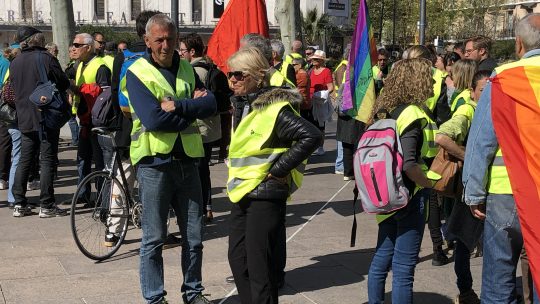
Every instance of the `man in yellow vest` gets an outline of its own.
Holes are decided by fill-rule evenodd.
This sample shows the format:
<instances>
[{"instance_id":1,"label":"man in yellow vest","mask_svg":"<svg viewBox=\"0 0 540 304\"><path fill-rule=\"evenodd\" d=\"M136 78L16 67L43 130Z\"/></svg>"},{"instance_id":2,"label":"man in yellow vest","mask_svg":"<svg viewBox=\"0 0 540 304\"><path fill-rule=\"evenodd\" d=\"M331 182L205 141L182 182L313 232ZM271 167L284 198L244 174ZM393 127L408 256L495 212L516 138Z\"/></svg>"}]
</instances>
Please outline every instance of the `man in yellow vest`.
<instances>
[{"instance_id":1,"label":"man in yellow vest","mask_svg":"<svg viewBox=\"0 0 540 304\"><path fill-rule=\"evenodd\" d=\"M100 57L95 54L94 43L92 36L87 33L82 33L76 35L73 41L73 58L80 61L77 67L75 82L70 89L75 93L72 100L72 107L73 113L79 117L80 125L77 159L77 163L79 179L79 183L90 173L92 161L95 161L95 170L100 170L104 168L104 155L99 143L97 136L91 132L92 126L91 112L93 106L103 87L110 86L111 80L111 72ZM80 199L82 203L89 203L89 192L83 191ZM111 148L109 147L107 157L109 160Z\"/></svg>"},{"instance_id":2,"label":"man in yellow vest","mask_svg":"<svg viewBox=\"0 0 540 304\"><path fill-rule=\"evenodd\" d=\"M382 48L377 51L377 63L372 67L373 77L376 87L376 94L378 95L384 85L383 81L387 76L390 71L390 53L384 48Z\"/></svg>"},{"instance_id":3,"label":"man in yellow vest","mask_svg":"<svg viewBox=\"0 0 540 304\"><path fill-rule=\"evenodd\" d=\"M269 63L278 71L291 83L296 87L296 79L294 67L293 68L292 64L286 61L283 61L284 51L285 51L283 43L278 39L271 40L272 56L272 61Z\"/></svg>"},{"instance_id":4,"label":"man in yellow vest","mask_svg":"<svg viewBox=\"0 0 540 304\"><path fill-rule=\"evenodd\" d=\"M529 67L540 67L540 37L538 33L540 29L540 14L532 14L520 21L516 26L516 56L521 59L517 62L507 64L495 69L491 79L496 82L488 82L482 94L470 129L463 171L464 195L465 202L469 205L474 216L485 221L484 228L484 237L482 283L481 298L481 303L516 303L516 269L523 245L523 238L519 218L507 169L505 165L506 160L499 145L498 136L495 132L494 121L492 114L492 104L508 98L512 100L513 95L526 96L525 92L530 88L538 88L537 76L532 74L523 77L519 74L512 73L512 69L525 70ZM516 92L508 91L503 91L502 95L492 95L493 91L500 94L501 79L509 82L519 83L520 87ZM529 102L538 105L538 96L531 93ZM516 116L516 112L508 109L508 117ZM531 120L531 128L537 127ZM499 100L491 99L493 97L502 98Z\"/></svg>"},{"instance_id":5,"label":"man in yellow vest","mask_svg":"<svg viewBox=\"0 0 540 304\"><path fill-rule=\"evenodd\" d=\"M204 156L203 143L198 127L194 122L214 115L216 111L216 103L214 95L205 89L189 62L181 58L176 51L177 29L173 21L164 14L157 14L150 18L146 25L145 44L151 51L135 61L129 68L126 74L126 87L121 89L129 98L133 127L131 135L130 157L133 165L138 166L137 178L140 186L139 193L144 212L141 223L143 232L140 253L140 280L143 297L149 303L163 303L165 299L162 253L162 247L166 239L168 210L170 205L175 211L183 240L182 253L182 265L183 279L182 290L184 303L193 304L212 303L202 295L202 247L203 206L201 186L197 165L198 159Z\"/></svg>"}]
</instances>

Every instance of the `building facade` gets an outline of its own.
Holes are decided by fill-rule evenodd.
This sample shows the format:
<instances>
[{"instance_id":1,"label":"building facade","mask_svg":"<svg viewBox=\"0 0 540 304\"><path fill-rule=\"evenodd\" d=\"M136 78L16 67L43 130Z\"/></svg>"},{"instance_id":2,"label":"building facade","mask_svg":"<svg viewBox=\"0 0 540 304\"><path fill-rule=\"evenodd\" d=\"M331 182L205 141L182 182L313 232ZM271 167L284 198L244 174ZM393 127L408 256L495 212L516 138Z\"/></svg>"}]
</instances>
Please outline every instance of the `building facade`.
<instances>
[{"instance_id":1,"label":"building facade","mask_svg":"<svg viewBox=\"0 0 540 304\"><path fill-rule=\"evenodd\" d=\"M72 0L75 24L82 25L88 24L124 28L133 28L136 16L143 10L157 10L170 15L171 11L171 0ZM50 32L52 23L49 0L0 0L0 2L4 2L4 9L0 11L0 43L11 42L16 29L19 25L30 25L38 27L46 33ZM178 0L178 17L180 30L185 32L196 31L209 35L212 31L230 0ZM337 25L349 23L351 0L300 0L300 8L304 12L317 6L318 11L333 16ZM267 0L266 5L269 24L271 28L277 28L278 24L274 16L275 0Z\"/></svg>"}]
</instances>

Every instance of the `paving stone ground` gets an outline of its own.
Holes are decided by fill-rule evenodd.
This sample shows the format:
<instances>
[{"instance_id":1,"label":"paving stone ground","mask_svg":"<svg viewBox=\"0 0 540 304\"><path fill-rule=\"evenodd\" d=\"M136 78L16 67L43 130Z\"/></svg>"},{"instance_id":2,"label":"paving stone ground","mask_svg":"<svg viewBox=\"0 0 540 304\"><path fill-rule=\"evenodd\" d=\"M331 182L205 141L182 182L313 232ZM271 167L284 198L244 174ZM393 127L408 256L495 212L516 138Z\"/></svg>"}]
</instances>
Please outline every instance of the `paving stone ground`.
<instances>
[{"instance_id":1,"label":"paving stone ground","mask_svg":"<svg viewBox=\"0 0 540 304\"><path fill-rule=\"evenodd\" d=\"M352 221L352 196L353 182L344 182L342 176L334 174L335 144L335 122L328 125L325 147L327 152L325 156L314 156L310 158L303 186L296 194L288 206L287 219L288 253L286 283L280 294L280 303L310 304L317 303L322 304L363 303L367 302L367 274L376 243L377 226L373 216L358 214L358 234L355 248L349 246ZM132 229L127 233L126 241L117 254L108 260L99 263L88 259L79 252L71 236L69 217L41 219L36 215L14 219L6 205L6 191L0 191L0 303L144 303L139 288L138 263L138 251L141 235L141 230ZM227 260L227 219L230 206L225 193L226 167L222 164L211 166L213 189L213 207L215 218L212 224L206 226L204 237L203 281L205 288L204 294L215 303L239 303L237 296L226 297L236 286L225 282L225 278L231 275ZM414 293L415 303L438 304L452 303L457 291L452 264L434 268L431 263L432 248L429 233L426 227L415 278ZM58 201L70 199L74 192L77 179L74 149L62 146L59 155L61 163L55 187ZM169 303L181 303L180 289L182 276L180 268L180 247L164 250L165 282ZM471 262L475 289L479 294L482 263L481 258L473 258ZM39 191L29 191L31 201L38 202ZM387 281L387 299L391 291L391 273ZM322 208L316 217L312 216ZM70 134L64 130L62 134Z\"/></svg>"}]
</instances>

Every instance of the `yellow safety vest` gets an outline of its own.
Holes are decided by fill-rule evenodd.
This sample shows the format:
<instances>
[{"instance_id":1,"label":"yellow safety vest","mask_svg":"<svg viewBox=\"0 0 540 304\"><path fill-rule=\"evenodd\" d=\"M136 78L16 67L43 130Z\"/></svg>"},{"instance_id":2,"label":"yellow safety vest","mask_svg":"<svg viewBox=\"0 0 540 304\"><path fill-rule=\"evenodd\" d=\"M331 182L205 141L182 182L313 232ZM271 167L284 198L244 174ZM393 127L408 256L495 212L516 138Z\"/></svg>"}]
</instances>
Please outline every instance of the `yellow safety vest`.
<instances>
[{"instance_id":1,"label":"yellow safety vest","mask_svg":"<svg viewBox=\"0 0 540 304\"><path fill-rule=\"evenodd\" d=\"M343 74L342 80L341 83L337 83L336 81L335 87L336 87L334 91L336 95L339 89L340 85L345 83L346 79L346 70ZM335 73L343 66L347 66L348 64L348 60L342 60L339 64L334 70L334 74Z\"/></svg>"},{"instance_id":2,"label":"yellow safety vest","mask_svg":"<svg viewBox=\"0 0 540 304\"><path fill-rule=\"evenodd\" d=\"M285 85L286 85L292 88L296 88L297 87L280 72L281 71L275 70L270 78L270 85L272 86L279 87Z\"/></svg>"},{"instance_id":3,"label":"yellow safety vest","mask_svg":"<svg viewBox=\"0 0 540 304\"><path fill-rule=\"evenodd\" d=\"M290 63L283 61L281 67L281 69L279 71L287 81L288 83L293 84L291 80L287 78L287 70L290 64Z\"/></svg>"},{"instance_id":4,"label":"yellow safety vest","mask_svg":"<svg viewBox=\"0 0 540 304\"><path fill-rule=\"evenodd\" d=\"M8 80L10 72L9 68L8 68L5 74L2 84L3 84Z\"/></svg>"},{"instance_id":5,"label":"yellow safety vest","mask_svg":"<svg viewBox=\"0 0 540 304\"><path fill-rule=\"evenodd\" d=\"M130 102L130 108L133 121L133 127L131 135L130 157L133 164L137 164L141 159L147 156L154 156L158 154L170 154L179 135L181 139L183 149L187 156L194 158L204 157L204 152L202 138L199 132L199 128L195 122L191 124L188 128L179 132L147 131L136 114ZM127 69L132 72L145 86L155 97L157 102L161 102L162 98L167 96L179 99L184 98L190 98L195 86L195 78L193 70L189 62L181 58L176 80L176 92L171 86L158 69L157 69L144 58L139 58ZM126 88L124 87L124 93L128 96Z\"/></svg>"},{"instance_id":6,"label":"yellow safety vest","mask_svg":"<svg viewBox=\"0 0 540 304\"><path fill-rule=\"evenodd\" d=\"M459 115L462 115L467 117L468 121L467 130L469 130L473 119L476 107L476 104L471 98L467 103L463 104L457 108L457 109L452 115L452 117Z\"/></svg>"},{"instance_id":7,"label":"yellow safety vest","mask_svg":"<svg viewBox=\"0 0 540 304\"><path fill-rule=\"evenodd\" d=\"M96 77L98 69L103 65L106 65L102 57L96 56L90 60L86 65L81 62L78 65L77 69L75 82L77 87L79 87L83 84L89 84L96 83ZM77 114L78 106L80 102L80 97L78 94L74 94L73 98L72 109L72 114Z\"/></svg>"},{"instance_id":8,"label":"yellow safety vest","mask_svg":"<svg viewBox=\"0 0 540 304\"><path fill-rule=\"evenodd\" d=\"M381 70L380 69L378 66L379 65L375 65L372 67L373 79L376 80L377 80L378 75Z\"/></svg>"},{"instance_id":9,"label":"yellow safety vest","mask_svg":"<svg viewBox=\"0 0 540 304\"><path fill-rule=\"evenodd\" d=\"M242 119L236 130L233 131L229 151L229 174L227 184L227 192L230 199L233 203L237 203L247 194L254 190L266 177L273 164L282 154L286 152L290 148L281 148L263 147L271 136L277 118L282 109L287 106L291 107L296 115L300 116L292 107L288 101L283 101L272 104L261 110L254 110ZM301 165L292 170L288 178L291 194L301 186L303 178L303 173L306 162L305 160Z\"/></svg>"},{"instance_id":10,"label":"yellow safety vest","mask_svg":"<svg viewBox=\"0 0 540 304\"><path fill-rule=\"evenodd\" d=\"M410 105L405 108L396 121L397 125L398 133L401 135L404 130L411 124L415 121L421 119L422 121L423 140L423 144L421 150L421 156L423 159L427 159L435 157L438 151L438 147L435 143L435 136L437 128L435 123L431 119L422 109L414 105ZM425 164L422 166L426 173L427 171L427 167Z\"/></svg>"},{"instance_id":11,"label":"yellow safety vest","mask_svg":"<svg viewBox=\"0 0 540 304\"><path fill-rule=\"evenodd\" d=\"M458 102L461 98L462 99L466 102L464 103L467 104L471 103L472 100L471 95L471 90L469 89L465 89L452 100L450 109L452 114L456 111Z\"/></svg>"},{"instance_id":12,"label":"yellow safety vest","mask_svg":"<svg viewBox=\"0 0 540 304\"><path fill-rule=\"evenodd\" d=\"M112 72L113 67L114 57L110 55L106 55L102 57L102 58L106 65L110 70Z\"/></svg>"},{"instance_id":13,"label":"yellow safety vest","mask_svg":"<svg viewBox=\"0 0 540 304\"><path fill-rule=\"evenodd\" d=\"M490 168L488 174L488 178L487 191L492 194L513 194L507 170L503 158L502 151L499 146L496 155Z\"/></svg>"},{"instance_id":14,"label":"yellow safety vest","mask_svg":"<svg viewBox=\"0 0 540 304\"><path fill-rule=\"evenodd\" d=\"M297 53L290 53L289 55L285 56L285 60L284 61L290 64L294 63L293 62L293 59L301 59L304 57L301 54Z\"/></svg>"},{"instance_id":15,"label":"yellow safety vest","mask_svg":"<svg viewBox=\"0 0 540 304\"><path fill-rule=\"evenodd\" d=\"M439 69L432 68L433 76L434 81L435 81L433 89L434 93L434 95L430 98L426 100L426 104L429 109L433 112L435 109L437 102L441 94L442 90L442 86L445 79L445 77L442 71L438 70Z\"/></svg>"}]
</instances>

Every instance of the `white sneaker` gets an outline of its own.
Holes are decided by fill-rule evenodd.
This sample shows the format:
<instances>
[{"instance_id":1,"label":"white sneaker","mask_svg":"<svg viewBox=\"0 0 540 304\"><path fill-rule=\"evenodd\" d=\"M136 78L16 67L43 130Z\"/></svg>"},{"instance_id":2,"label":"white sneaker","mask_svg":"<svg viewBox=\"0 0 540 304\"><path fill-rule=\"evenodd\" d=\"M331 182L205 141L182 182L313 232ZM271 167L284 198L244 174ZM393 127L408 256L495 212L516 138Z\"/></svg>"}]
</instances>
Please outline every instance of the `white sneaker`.
<instances>
[{"instance_id":1,"label":"white sneaker","mask_svg":"<svg viewBox=\"0 0 540 304\"><path fill-rule=\"evenodd\" d=\"M39 190L40 188L40 182L39 180L35 180L31 182L28 182L27 185L27 189L28 191L35 190Z\"/></svg>"},{"instance_id":2,"label":"white sneaker","mask_svg":"<svg viewBox=\"0 0 540 304\"><path fill-rule=\"evenodd\" d=\"M355 179L355 177L353 176L344 176L343 179L345 181L350 181Z\"/></svg>"},{"instance_id":3,"label":"white sneaker","mask_svg":"<svg viewBox=\"0 0 540 304\"><path fill-rule=\"evenodd\" d=\"M318 156L322 156L326 153L325 152L323 147L320 147L312 154Z\"/></svg>"},{"instance_id":4,"label":"white sneaker","mask_svg":"<svg viewBox=\"0 0 540 304\"><path fill-rule=\"evenodd\" d=\"M344 175L344 171L335 170L335 174L338 175Z\"/></svg>"},{"instance_id":5,"label":"white sneaker","mask_svg":"<svg viewBox=\"0 0 540 304\"><path fill-rule=\"evenodd\" d=\"M31 215L32 212L30 207L29 206L23 207L20 205L16 205L14 208L13 213L13 217L23 217L29 215Z\"/></svg>"},{"instance_id":6,"label":"white sneaker","mask_svg":"<svg viewBox=\"0 0 540 304\"><path fill-rule=\"evenodd\" d=\"M9 186L8 182L4 180L0 180L0 190L6 190L10 187Z\"/></svg>"}]
</instances>

